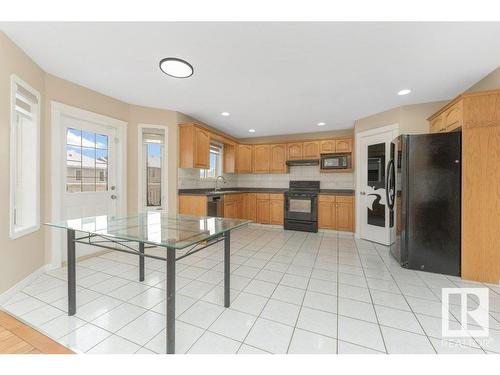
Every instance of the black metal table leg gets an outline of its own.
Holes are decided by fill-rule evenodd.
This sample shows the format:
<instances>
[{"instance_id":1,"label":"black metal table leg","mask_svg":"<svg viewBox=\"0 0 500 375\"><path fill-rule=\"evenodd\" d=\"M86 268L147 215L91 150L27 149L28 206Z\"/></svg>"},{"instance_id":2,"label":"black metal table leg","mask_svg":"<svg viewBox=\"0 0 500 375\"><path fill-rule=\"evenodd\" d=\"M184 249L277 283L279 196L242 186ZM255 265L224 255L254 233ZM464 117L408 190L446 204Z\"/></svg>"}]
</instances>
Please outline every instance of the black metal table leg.
<instances>
[{"instance_id":1,"label":"black metal table leg","mask_svg":"<svg viewBox=\"0 0 500 375\"><path fill-rule=\"evenodd\" d=\"M230 231L226 231L224 235L224 307L230 307Z\"/></svg>"},{"instance_id":2,"label":"black metal table leg","mask_svg":"<svg viewBox=\"0 0 500 375\"><path fill-rule=\"evenodd\" d=\"M75 315L76 311L76 265L75 242L75 231L71 229L67 229L67 254L68 290L68 315L70 316Z\"/></svg>"},{"instance_id":3,"label":"black metal table leg","mask_svg":"<svg viewBox=\"0 0 500 375\"><path fill-rule=\"evenodd\" d=\"M141 242L139 244L139 253L140 251L139 260L139 281L141 281L141 282L145 280L145 267L144 248L144 244L145 243Z\"/></svg>"},{"instance_id":4,"label":"black metal table leg","mask_svg":"<svg viewBox=\"0 0 500 375\"><path fill-rule=\"evenodd\" d=\"M166 336L167 343L166 341L167 354L175 354L175 297L176 289L175 285L176 271L175 272L176 264L176 255L175 248L167 247L167 261L166 288L167 292L166 307L166 330L167 338Z\"/></svg>"}]
</instances>

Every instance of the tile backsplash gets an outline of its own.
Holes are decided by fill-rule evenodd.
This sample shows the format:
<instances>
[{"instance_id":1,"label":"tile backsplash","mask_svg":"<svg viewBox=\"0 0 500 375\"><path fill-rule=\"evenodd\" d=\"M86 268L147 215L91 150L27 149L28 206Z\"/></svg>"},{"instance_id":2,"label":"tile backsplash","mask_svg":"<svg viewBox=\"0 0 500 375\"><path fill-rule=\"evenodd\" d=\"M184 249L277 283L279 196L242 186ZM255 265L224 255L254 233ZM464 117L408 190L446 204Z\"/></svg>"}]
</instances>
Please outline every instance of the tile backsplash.
<instances>
[{"instance_id":1,"label":"tile backsplash","mask_svg":"<svg viewBox=\"0 0 500 375\"><path fill-rule=\"evenodd\" d=\"M290 180L319 180L322 189L354 189L354 173L320 173L318 166L291 166L288 174L224 174L227 183L220 187L226 188L235 187L258 187L281 188L288 188ZM210 188L214 187L214 180L201 179L199 173L199 169L179 169L178 178L178 189L205 188Z\"/></svg>"}]
</instances>

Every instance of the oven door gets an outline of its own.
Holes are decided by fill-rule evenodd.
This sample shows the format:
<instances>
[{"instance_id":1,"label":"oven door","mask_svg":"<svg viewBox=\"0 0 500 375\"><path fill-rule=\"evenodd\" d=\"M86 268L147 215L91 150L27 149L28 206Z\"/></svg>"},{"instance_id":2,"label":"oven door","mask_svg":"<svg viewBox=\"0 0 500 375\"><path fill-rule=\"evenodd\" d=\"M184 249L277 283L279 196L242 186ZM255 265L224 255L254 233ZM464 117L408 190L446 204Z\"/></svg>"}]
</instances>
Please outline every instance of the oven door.
<instances>
[{"instance_id":1,"label":"oven door","mask_svg":"<svg viewBox=\"0 0 500 375\"><path fill-rule=\"evenodd\" d=\"M288 194L285 198L285 218L290 219L308 221L317 221L317 195L303 194Z\"/></svg>"}]
</instances>

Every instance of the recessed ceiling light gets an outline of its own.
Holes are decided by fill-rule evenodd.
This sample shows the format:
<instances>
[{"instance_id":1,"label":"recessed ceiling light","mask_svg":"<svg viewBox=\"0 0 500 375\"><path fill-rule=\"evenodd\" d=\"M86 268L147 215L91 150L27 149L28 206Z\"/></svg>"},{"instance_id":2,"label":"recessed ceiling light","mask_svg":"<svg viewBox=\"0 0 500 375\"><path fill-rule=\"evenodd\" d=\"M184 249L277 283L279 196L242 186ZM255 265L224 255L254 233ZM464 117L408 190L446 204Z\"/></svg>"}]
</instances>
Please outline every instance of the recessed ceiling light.
<instances>
[{"instance_id":1,"label":"recessed ceiling light","mask_svg":"<svg viewBox=\"0 0 500 375\"><path fill-rule=\"evenodd\" d=\"M230 115L230 113L228 112L222 112L221 115L226 117Z\"/></svg>"},{"instance_id":2,"label":"recessed ceiling light","mask_svg":"<svg viewBox=\"0 0 500 375\"><path fill-rule=\"evenodd\" d=\"M255 133L256 130L254 129L249 129L250 134L251 133Z\"/></svg>"},{"instance_id":3,"label":"recessed ceiling light","mask_svg":"<svg viewBox=\"0 0 500 375\"><path fill-rule=\"evenodd\" d=\"M160 61L159 66L162 71L163 72L168 75L177 78L186 78L192 75L194 71L192 65L184 60L178 58L171 57L165 58Z\"/></svg>"},{"instance_id":4,"label":"recessed ceiling light","mask_svg":"<svg viewBox=\"0 0 500 375\"><path fill-rule=\"evenodd\" d=\"M412 92L411 91L410 89L403 89L399 91L398 94L399 96L403 96L408 94Z\"/></svg>"},{"instance_id":5,"label":"recessed ceiling light","mask_svg":"<svg viewBox=\"0 0 500 375\"><path fill-rule=\"evenodd\" d=\"M320 122L316 125L320 126L324 126L327 124L324 122Z\"/></svg>"}]
</instances>

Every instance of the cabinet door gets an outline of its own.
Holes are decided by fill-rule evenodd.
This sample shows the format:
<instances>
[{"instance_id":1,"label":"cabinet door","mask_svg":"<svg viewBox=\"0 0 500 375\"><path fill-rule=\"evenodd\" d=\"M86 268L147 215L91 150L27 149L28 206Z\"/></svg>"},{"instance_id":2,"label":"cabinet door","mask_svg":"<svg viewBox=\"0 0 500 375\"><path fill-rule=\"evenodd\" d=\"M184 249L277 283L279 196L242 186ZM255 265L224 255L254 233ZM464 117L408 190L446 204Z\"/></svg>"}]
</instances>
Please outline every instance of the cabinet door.
<instances>
[{"instance_id":1,"label":"cabinet door","mask_svg":"<svg viewBox=\"0 0 500 375\"><path fill-rule=\"evenodd\" d=\"M224 202L224 218L236 218L236 201L230 201L228 202Z\"/></svg>"},{"instance_id":2,"label":"cabinet door","mask_svg":"<svg viewBox=\"0 0 500 375\"><path fill-rule=\"evenodd\" d=\"M336 205L336 222L337 230L341 231L345 231L352 232L353 230L353 204L352 200L344 199L339 199L342 197L338 197Z\"/></svg>"},{"instance_id":3,"label":"cabinet door","mask_svg":"<svg viewBox=\"0 0 500 375\"><path fill-rule=\"evenodd\" d=\"M249 220L256 221L256 195L253 193L250 193L246 194L246 199L245 210L246 212L245 219Z\"/></svg>"},{"instance_id":4,"label":"cabinet door","mask_svg":"<svg viewBox=\"0 0 500 375\"><path fill-rule=\"evenodd\" d=\"M253 146L249 145L238 145L237 158L237 172L240 173L252 173L252 154Z\"/></svg>"},{"instance_id":5,"label":"cabinet door","mask_svg":"<svg viewBox=\"0 0 500 375\"><path fill-rule=\"evenodd\" d=\"M284 199L282 195L280 199L271 199L270 202L270 224L283 225L284 219Z\"/></svg>"},{"instance_id":6,"label":"cabinet door","mask_svg":"<svg viewBox=\"0 0 500 375\"><path fill-rule=\"evenodd\" d=\"M444 115L446 131L451 131L458 128L462 127L463 120L462 101L459 101L446 111Z\"/></svg>"},{"instance_id":7,"label":"cabinet door","mask_svg":"<svg viewBox=\"0 0 500 375\"><path fill-rule=\"evenodd\" d=\"M303 158L303 143L291 143L287 144L287 153L288 155L287 160L299 160Z\"/></svg>"},{"instance_id":8,"label":"cabinet door","mask_svg":"<svg viewBox=\"0 0 500 375\"><path fill-rule=\"evenodd\" d=\"M269 224L270 222L270 203L269 199L258 199L256 205L256 217L257 215L256 221L259 223L265 224Z\"/></svg>"},{"instance_id":9,"label":"cabinet door","mask_svg":"<svg viewBox=\"0 0 500 375\"><path fill-rule=\"evenodd\" d=\"M287 168L286 165L286 146L287 145L283 144L270 145L270 169L269 167L271 173L286 173Z\"/></svg>"},{"instance_id":10,"label":"cabinet door","mask_svg":"<svg viewBox=\"0 0 500 375\"><path fill-rule=\"evenodd\" d=\"M319 159L319 146L320 146L318 141L313 141L311 142L304 142L303 145L303 158L306 159Z\"/></svg>"},{"instance_id":11,"label":"cabinet door","mask_svg":"<svg viewBox=\"0 0 500 375\"><path fill-rule=\"evenodd\" d=\"M352 139L338 139L336 140L335 141L335 152L352 152Z\"/></svg>"},{"instance_id":12,"label":"cabinet door","mask_svg":"<svg viewBox=\"0 0 500 375\"><path fill-rule=\"evenodd\" d=\"M442 114L440 115L431 121L431 130L430 128L431 133L445 132L446 130L446 124L444 116L444 114Z\"/></svg>"},{"instance_id":13,"label":"cabinet door","mask_svg":"<svg viewBox=\"0 0 500 375\"><path fill-rule=\"evenodd\" d=\"M224 144L223 149L223 169L224 173L235 173L235 158L236 156L235 145L228 144Z\"/></svg>"},{"instance_id":14,"label":"cabinet door","mask_svg":"<svg viewBox=\"0 0 500 375\"><path fill-rule=\"evenodd\" d=\"M324 140L320 142L320 153L331 153L335 152L335 140Z\"/></svg>"},{"instance_id":15,"label":"cabinet door","mask_svg":"<svg viewBox=\"0 0 500 375\"><path fill-rule=\"evenodd\" d=\"M209 169L209 157L210 141L208 132L199 128L195 128L194 139L195 144L194 163L194 168L200 168Z\"/></svg>"},{"instance_id":16,"label":"cabinet door","mask_svg":"<svg viewBox=\"0 0 500 375\"><path fill-rule=\"evenodd\" d=\"M256 173L269 173L270 161L270 145L254 145L254 162L253 171Z\"/></svg>"}]
</instances>

